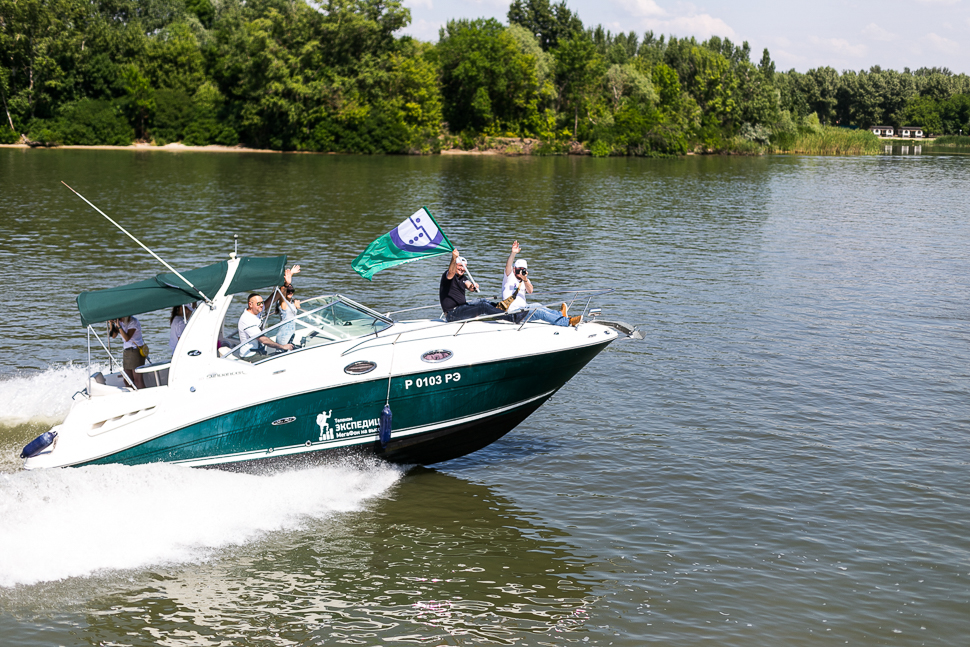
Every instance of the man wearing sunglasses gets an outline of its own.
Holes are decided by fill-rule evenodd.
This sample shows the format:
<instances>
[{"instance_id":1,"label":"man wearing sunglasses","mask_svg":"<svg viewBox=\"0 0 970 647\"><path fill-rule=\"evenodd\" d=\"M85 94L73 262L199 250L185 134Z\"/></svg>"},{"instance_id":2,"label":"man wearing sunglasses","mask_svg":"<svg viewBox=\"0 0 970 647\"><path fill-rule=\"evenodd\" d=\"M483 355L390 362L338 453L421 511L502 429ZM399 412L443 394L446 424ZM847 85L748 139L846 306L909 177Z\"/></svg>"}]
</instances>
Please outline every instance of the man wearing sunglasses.
<instances>
[{"instance_id":1,"label":"man wearing sunglasses","mask_svg":"<svg viewBox=\"0 0 970 647\"><path fill-rule=\"evenodd\" d=\"M508 312L529 312L528 321L541 321L560 326L574 326L581 322L582 317L578 315L571 318L567 316L567 305L563 302L559 312L550 309L540 305L529 306L524 295L533 293L534 288L528 276L528 265L525 259L515 259L521 248L516 240L512 243L512 248L506 264L503 285L502 299L506 299L515 294L515 298L508 308Z\"/></svg>"},{"instance_id":2,"label":"man wearing sunglasses","mask_svg":"<svg viewBox=\"0 0 970 647\"><path fill-rule=\"evenodd\" d=\"M260 352L260 347L264 346L285 351L294 349L293 344L280 344L262 334L260 324L260 314L264 308L264 302L262 297L255 293L251 293L248 298L247 308L239 318L238 327L240 344L256 340L247 346L239 355L248 356L254 352Z\"/></svg>"}]
</instances>

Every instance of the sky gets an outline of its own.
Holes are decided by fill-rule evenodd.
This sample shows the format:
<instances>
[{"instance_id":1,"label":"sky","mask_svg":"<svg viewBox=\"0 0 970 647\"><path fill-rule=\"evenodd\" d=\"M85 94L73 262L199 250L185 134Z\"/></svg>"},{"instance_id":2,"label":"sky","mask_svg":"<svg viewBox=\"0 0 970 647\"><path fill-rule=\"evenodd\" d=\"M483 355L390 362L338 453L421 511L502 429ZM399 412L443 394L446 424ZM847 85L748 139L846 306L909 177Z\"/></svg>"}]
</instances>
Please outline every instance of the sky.
<instances>
[{"instance_id":1,"label":"sky","mask_svg":"<svg viewBox=\"0 0 970 647\"><path fill-rule=\"evenodd\" d=\"M729 38L737 44L748 41L752 50L752 62L759 62L762 50L767 47L779 71L796 70L800 72L826 65L839 71L868 69L875 65L900 71L905 68L946 67L956 73L970 73L970 0L887 0L883 1L823 0L792 2L788 0L711 0L697 3L668 0L567 0L567 5L589 28L599 24L614 32L634 30L640 36L649 29L658 34L705 39L713 35ZM439 28L452 18L494 17L505 23L510 0L404 0L412 15L412 25L401 31L424 41L437 42Z\"/></svg>"}]
</instances>

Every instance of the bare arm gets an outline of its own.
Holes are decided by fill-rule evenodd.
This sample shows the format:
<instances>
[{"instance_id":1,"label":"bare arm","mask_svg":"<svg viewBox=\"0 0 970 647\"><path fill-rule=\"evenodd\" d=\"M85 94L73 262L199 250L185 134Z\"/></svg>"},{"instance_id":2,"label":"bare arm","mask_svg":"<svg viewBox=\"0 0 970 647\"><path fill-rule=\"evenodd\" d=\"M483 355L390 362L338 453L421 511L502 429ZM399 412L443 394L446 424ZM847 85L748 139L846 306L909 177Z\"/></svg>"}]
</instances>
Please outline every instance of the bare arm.
<instances>
[{"instance_id":1,"label":"bare arm","mask_svg":"<svg viewBox=\"0 0 970 647\"><path fill-rule=\"evenodd\" d=\"M291 344L279 344L272 340L268 336L263 335L258 338L259 342L269 347L281 350L291 350L295 347Z\"/></svg>"},{"instance_id":2,"label":"bare arm","mask_svg":"<svg viewBox=\"0 0 970 647\"><path fill-rule=\"evenodd\" d=\"M128 331L122 327L119 322L117 326L117 330L120 335L124 341L128 341L134 336L135 332L134 326L130 326Z\"/></svg>"},{"instance_id":3,"label":"bare arm","mask_svg":"<svg viewBox=\"0 0 970 647\"><path fill-rule=\"evenodd\" d=\"M513 272L513 268L515 257L521 250L520 246L517 241L513 241L511 252L507 260L505 268L505 276L510 276Z\"/></svg>"},{"instance_id":4,"label":"bare arm","mask_svg":"<svg viewBox=\"0 0 970 647\"><path fill-rule=\"evenodd\" d=\"M457 249L452 249L452 257L448 268L447 275L448 280L453 279L457 272L457 260L460 255Z\"/></svg>"}]
</instances>

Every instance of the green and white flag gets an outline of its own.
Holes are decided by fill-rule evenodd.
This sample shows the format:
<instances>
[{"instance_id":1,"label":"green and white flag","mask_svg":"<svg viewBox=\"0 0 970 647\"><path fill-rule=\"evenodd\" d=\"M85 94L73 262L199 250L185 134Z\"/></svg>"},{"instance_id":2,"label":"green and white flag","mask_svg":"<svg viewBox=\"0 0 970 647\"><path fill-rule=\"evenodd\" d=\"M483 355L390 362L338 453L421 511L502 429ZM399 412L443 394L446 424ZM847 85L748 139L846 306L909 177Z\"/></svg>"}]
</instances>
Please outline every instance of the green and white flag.
<instances>
[{"instance_id":1,"label":"green and white flag","mask_svg":"<svg viewBox=\"0 0 970 647\"><path fill-rule=\"evenodd\" d=\"M384 269L423 258L449 253L454 249L451 243L440 228L427 207L423 207L387 234L372 242L352 263L353 269L364 278L371 280L374 274Z\"/></svg>"}]
</instances>

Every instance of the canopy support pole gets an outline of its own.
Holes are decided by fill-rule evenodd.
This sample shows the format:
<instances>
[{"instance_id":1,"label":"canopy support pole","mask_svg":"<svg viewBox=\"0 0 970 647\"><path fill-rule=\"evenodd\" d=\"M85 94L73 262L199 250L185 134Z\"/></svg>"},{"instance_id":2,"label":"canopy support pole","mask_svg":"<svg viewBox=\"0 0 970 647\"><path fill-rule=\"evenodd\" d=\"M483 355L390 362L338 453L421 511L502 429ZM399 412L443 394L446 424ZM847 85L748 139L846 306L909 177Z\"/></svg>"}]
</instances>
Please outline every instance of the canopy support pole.
<instances>
[{"instance_id":1,"label":"canopy support pole","mask_svg":"<svg viewBox=\"0 0 970 647\"><path fill-rule=\"evenodd\" d=\"M99 335L96 333L90 325L88 326L89 334L93 332L95 337L104 350L108 353L109 361L113 360L113 357L110 351L101 340ZM118 364L122 367L122 370L120 372L121 375L127 383L131 386L133 390L138 390L123 369L123 363Z\"/></svg>"},{"instance_id":2,"label":"canopy support pole","mask_svg":"<svg viewBox=\"0 0 970 647\"><path fill-rule=\"evenodd\" d=\"M88 326L87 337L87 363L88 381L86 394L89 399L91 398L91 338L91 331L90 326Z\"/></svg>"}]
</instances>

